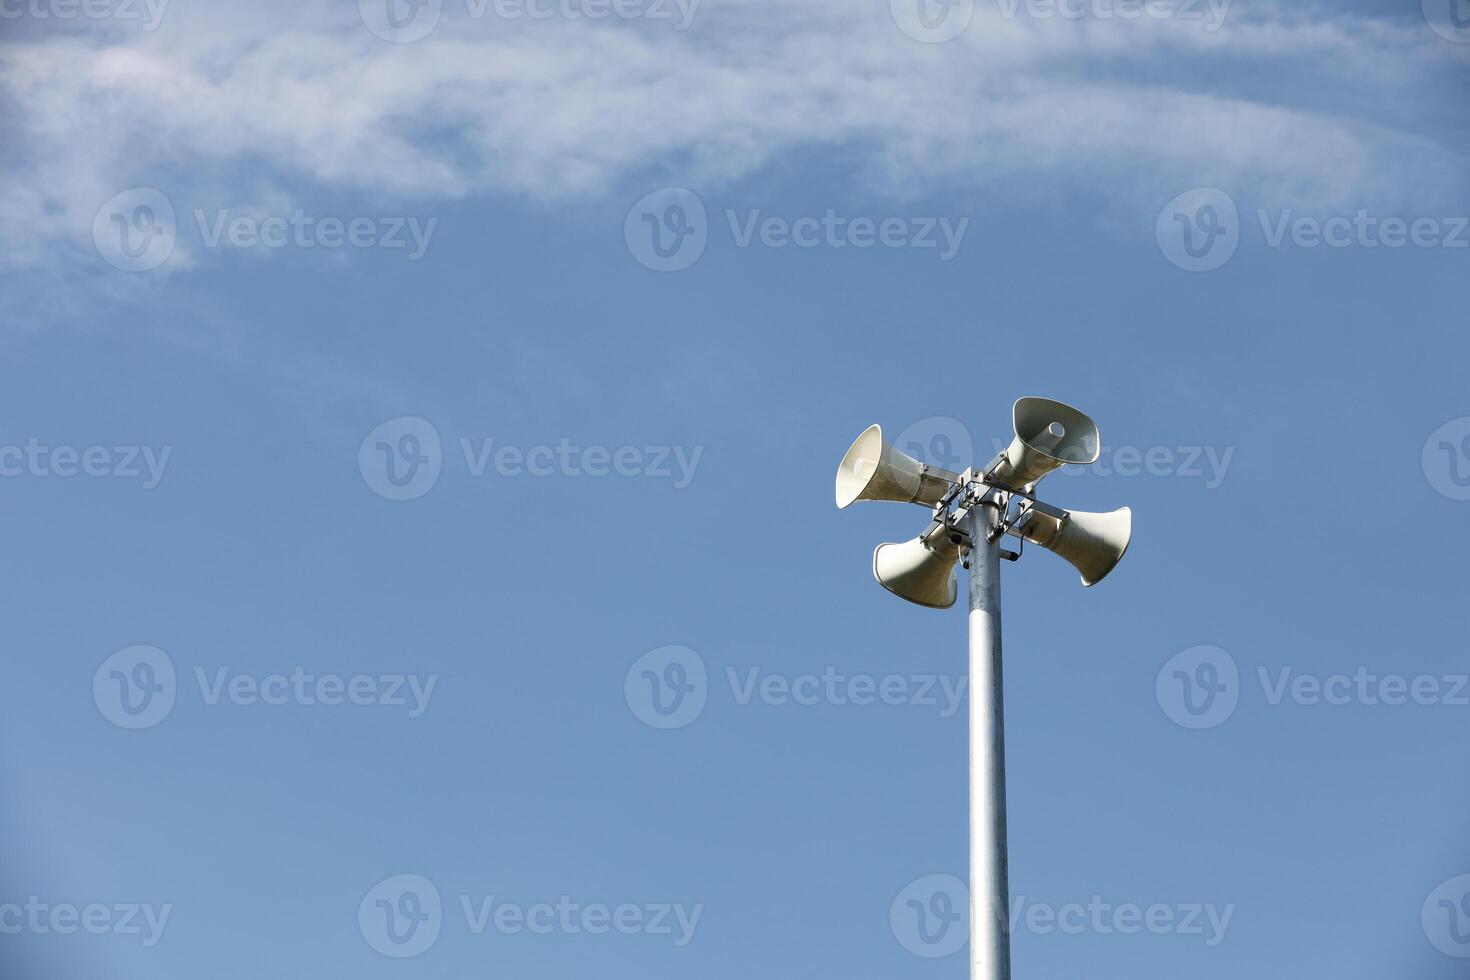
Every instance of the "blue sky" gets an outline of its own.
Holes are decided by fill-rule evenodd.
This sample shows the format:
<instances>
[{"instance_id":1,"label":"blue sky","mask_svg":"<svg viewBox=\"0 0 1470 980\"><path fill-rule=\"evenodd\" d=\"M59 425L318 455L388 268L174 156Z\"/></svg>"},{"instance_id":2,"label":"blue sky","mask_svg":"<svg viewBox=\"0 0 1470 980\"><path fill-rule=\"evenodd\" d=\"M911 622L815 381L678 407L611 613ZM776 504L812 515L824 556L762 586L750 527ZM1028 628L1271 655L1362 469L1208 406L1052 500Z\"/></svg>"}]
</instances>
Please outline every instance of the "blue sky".
<instances>
[{"instance_id":1,"label":"blue sky","mask_svg":"<svg viewBox=\"0 0 1470 980\"><path fill-rule=\"evenodd\" d=\"M926 513L898 503L832 508L831 477L849 441L874 421L939 463L985 462L1020 395L1060 397L1097 418L1105 451L1099 467L1047 477L1044 498L1081 511L1133 508L1136 537L1123 564L1096 589L1037 547L1003 570L1016 977L1459 977L1470 948L1469 791L1456 756L1470 714L1462 582L1470 498L1466 73L1470 35L1449 6L1231 4L1214 27L1167 6L1129 21L1089 2L1076 19L998 3L929 11L940 41L902 4L722 2L624 8L642 16L514 18L450 0L396 16L440 18L422 38L383 40L386 6L168 3L151 29L146 4L63 20L50 0L1 21L0 493L8 523L9 681L0 694L0 955L9 977L480 977L965 977L960 924L937 921L967 870L963 613L907 606L871 581L871 549L921 531Z\"/></svg>"}]
</instances>

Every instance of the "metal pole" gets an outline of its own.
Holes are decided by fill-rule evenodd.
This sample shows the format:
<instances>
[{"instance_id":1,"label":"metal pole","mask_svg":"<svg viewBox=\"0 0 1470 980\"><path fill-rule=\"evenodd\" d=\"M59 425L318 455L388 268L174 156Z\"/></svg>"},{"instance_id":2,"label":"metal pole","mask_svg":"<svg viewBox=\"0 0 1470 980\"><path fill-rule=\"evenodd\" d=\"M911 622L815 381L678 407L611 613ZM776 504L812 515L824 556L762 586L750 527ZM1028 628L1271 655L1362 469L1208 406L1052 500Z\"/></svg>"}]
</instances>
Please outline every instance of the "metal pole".
<instances>
[{"instance_id":1,"label":"metal pole","mask_svg":"<svg viewBox=\"0 0 1470 980\"><path fill-rule=\"evenodd\" d=\"M971 907L970 930L971 980L1010 980L1009 901L1006 815L999 549L998 541L991 540L992 529L1000 523L1001 513L992 502L971 506L969 513L971 539L969 595L970 875Z\"/></svg>"}]
</instances>

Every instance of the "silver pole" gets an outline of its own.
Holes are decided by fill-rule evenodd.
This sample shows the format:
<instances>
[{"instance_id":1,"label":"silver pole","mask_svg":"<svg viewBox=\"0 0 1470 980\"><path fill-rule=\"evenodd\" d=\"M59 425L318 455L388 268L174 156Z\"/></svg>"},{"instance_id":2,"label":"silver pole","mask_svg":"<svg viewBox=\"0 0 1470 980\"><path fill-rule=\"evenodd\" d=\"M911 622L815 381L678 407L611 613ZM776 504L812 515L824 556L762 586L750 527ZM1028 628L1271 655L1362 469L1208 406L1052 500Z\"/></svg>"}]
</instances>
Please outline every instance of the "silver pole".
<instances>
[{"instance_id":1,"label":"silver pole","mask_svg":"<svg viewBox=\"0 0 1470 980\"><path fill-rule=\"evenodd\" d=\"M970 938L972 980L1010 980L1009 907L1004 741L999 542L989 538L1002 517L997 505L987 503L970 507L969 515L971 540L969 593L970 877L971 905Z\"/></svg>"}]
</instances>

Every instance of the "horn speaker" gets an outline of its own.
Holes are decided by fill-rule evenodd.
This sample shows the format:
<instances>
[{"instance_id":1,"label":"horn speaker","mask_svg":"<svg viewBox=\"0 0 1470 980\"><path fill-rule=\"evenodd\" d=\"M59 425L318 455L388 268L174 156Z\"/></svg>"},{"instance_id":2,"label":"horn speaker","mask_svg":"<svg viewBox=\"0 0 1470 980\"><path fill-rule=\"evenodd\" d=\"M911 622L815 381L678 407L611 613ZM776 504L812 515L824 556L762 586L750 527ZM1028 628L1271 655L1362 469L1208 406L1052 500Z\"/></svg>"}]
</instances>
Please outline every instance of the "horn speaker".
<instances>
[{"instance_id":1,"label":"horn speaker","mask_svg":"<svg viewBox=\"0 0 1470 980\"><path fill-rule=\"evenodd\" d=\"M1091 587L1107 576L1123 557L1131 540L1132 524L1131 509L1125 507L1110 513L1068 512L1066 519L1059 519L1034 510L1019 531L1022 537L1058 555L1070 563L1079 571L1084 586Z\"/></svg>"},{"instance_id":2,"label":"horn speaker","mask_svg":"<svg viewBox=\"0 0 1470 980\"><path fill-rule=\"evenodd\" d=\"M842 509L859 500L879 500L915 503L931 507L937 503L951 487L959 481L959 475L941 468L928 466L900 451L885 439L880 426L875 424L863 432L848 450L839 467L835 484L836 507Z\"/></svg>"},{"instance_id":3,"label":"horn speaker","mask_svg":"<svg viewBox=\"0 0 1470 980\"><path fill-rule=\"evenodd\" d=\"M932 608L949 608L956 602L958 591L955 568L961 556L957 532L941 524L918 538L899 544L881 544L873 554L873 575L885 589L913 603Z\"/></svg>"},{"instance_id":4,"label":"horn speaker","mask_svg":"<svg viewBox=\"0 0 1470 980\"><path fill-rule=\"evenodd\" d=\"M1086 414L1065 404L1047 398L1023 397L1016 402L1013 409L1014 439L989 475L993 481L1011 489L1019 490L1035 483L1048 473L1066 463L1089 464L1096 462L1100 455L1100 436L1097 426Z\"/></svg>"}]
</instances>

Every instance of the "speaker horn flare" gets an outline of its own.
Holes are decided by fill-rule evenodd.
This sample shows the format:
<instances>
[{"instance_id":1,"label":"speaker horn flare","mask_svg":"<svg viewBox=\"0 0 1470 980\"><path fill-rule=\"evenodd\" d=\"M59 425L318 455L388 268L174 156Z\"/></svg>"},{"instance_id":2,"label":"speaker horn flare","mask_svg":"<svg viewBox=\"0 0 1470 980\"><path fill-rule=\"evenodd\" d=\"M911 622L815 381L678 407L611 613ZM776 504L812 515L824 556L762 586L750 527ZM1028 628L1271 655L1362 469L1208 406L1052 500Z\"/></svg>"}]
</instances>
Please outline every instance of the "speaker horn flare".
<instances>
[{"instance_id":1,"label":"speaker horn flare","mask_svg":"<svg viewBox=\"0 0 1470 980\"><path fill-rule=\"evenodd\" d=\"M958 593L955 567L961 556L958 533L941 524L918 538L899 544L892 543L879 545L873 556L873 575L885 589L913 603L932 608L950 608L955 604Z\"/></svg>"},{"instance_id":2,"label":"speaker horn flare","mask_svg":"<svg viewBox=\"0 0 1470 980\"><path fill-rule=\"evenodd\" d=\"M1031 485L1053 470L1067 463L1094 464L1100 456L1100 436L1096 424L1084 413L1063 403L1040 397L1023 397L1016 402L1013 409L1014 439L990 474L990 479L1002 486L1018 490Z\"/></svg>"},{"instance_id":3,"label":"speaker horn flare","mask_svg":"<svg viewBox=\"0 0 1470 980\"><path fill-rule=\"evenodd\" d=\"M959 475L941 468L928 466L900 451L884 438L881 427L875 424L863 432L848 450L839 467L835 483L835 497L837 508L842 509L859 500L879 500L914 503L929 507L934 506L959 479Z\"/></svg>"},{"instance_id":4,"label":"speaker horn flare","mask_svg":"<svg viewBox=\"0 0 1470 980\"><path fill-rule=\"evenodd\" d=\"M1132 525L1131 509L1126 507L1110 513L1069 512L1064 520L1033 510L1018 530L1023 538L1053 552L1069 562L1079 571L1084 586L1091 587L1108 575L1124 556L1131 541Z\"/></svg>"}]
</instances>

